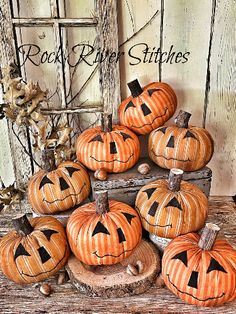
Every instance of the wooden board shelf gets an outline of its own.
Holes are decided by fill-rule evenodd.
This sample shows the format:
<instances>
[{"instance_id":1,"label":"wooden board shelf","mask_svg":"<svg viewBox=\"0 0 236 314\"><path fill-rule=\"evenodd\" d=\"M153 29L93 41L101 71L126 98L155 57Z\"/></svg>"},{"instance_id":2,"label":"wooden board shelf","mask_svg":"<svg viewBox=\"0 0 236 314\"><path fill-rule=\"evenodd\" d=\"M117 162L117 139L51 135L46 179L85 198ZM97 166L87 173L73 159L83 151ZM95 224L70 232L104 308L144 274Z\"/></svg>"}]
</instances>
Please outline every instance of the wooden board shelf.
<instances>
[{"instance_id":1,"label":"wooden board shelf","mask_svg":"<svg viewBox=\"0 0 236 314\"><path fill-rule=\"evenodd\" d=\"M179 299L165 288L159 288L153 287L143 294L130 297L103 299L97 297L93 298L82 295L72 286L70 282L60 286L56 284L56 276L47 281L52 285L53 292L49 297L45 297L39 293L39 284L24 286L20 286L13 283L6 279L0 271L0 312L13 314L18 313L30 314L35 313L127 313L189 313L220 313L236 313L236 300L225 304L224 306L212 308L201 308L185 304ZM231 197L211 197L210 202L210 212L208 221L218 224L221 228L221 236L226 237L229 242L236 248L236 206ZM10 225L11 213L7 212L0 215L0 236L6 233Z\"/></svg>"}]
</instances>

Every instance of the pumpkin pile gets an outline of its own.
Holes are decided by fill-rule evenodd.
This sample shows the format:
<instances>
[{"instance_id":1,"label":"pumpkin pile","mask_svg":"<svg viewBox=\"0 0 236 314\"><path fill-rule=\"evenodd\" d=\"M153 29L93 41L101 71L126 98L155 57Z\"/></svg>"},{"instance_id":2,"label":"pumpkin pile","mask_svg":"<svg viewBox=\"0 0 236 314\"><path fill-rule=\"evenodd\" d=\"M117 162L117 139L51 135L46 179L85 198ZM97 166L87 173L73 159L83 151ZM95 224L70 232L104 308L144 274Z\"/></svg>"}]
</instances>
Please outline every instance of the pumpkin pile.
<instances>
[{"instance_id":1,"label":"pumpkin pile","mask_svg":"<svg viewBox=\"0 0 236 314\"><path fill-rule=\"evenodd\" d=\"M43 280L54 274L65 265L69 256L70 249L77 259L85 264L95 266L116 264L129 257L140 243L142 236L142 228L161 239L171 239L170 244L165 248L162 263L162 276L167 287L175 294L187 303L202 306L210 306L219 305L236 298L236 251L224 240L216 240L219 227L207 223L201 235L197 233L205 225L208 213L208 201L206 196L196 185L183 180L184 171L195 171L205 166L211 159L214 149L213 139L206 129L189 125L190 113L180 110L175 120L175 125L163 125L174 115L177 105L177 97L172 88L166 83L155 82L141 87L137 79L127 84L132 94L121 102L118 111L121 125L113 124L111 114L104 113L101 126L90 128L79 134L75 144L77 161L65 161L55 166L55 149L43 149L42 154L42 169L33 175L28 184L28 197L34 212L45 216L28 220L25 215L12 220L15 228L2 238L0 244L0 267L6 276L17 283L26 284ZM108 198L108 191L96 191L94 203L87 199L91 191L89 175L86 168L95 172L95 178L102 180L107 180L107 173L125 172L136 164L140 155L140 144L138 135L149 134L148 151L150 159L160 167L170 170L168 179L162 179L151 182L141 188L136 197L135 209L124 203ZM49 215L73 209L67 223L66 230L56 218ZM141 173L144 177L149 172L145 170Z\"/></svg>"}]
</instances>

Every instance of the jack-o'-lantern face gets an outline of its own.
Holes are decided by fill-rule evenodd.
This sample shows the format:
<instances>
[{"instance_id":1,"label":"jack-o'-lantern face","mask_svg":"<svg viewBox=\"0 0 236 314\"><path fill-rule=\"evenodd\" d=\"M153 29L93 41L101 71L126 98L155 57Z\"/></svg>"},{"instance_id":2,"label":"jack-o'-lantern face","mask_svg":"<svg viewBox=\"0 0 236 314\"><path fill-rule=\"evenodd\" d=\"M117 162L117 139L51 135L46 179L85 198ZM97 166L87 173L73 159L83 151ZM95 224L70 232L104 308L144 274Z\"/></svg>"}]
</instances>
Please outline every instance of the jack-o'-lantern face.
<instances>
[{"instance_id":1,"label":"jack-o'-lantern face","mask_svg":"<svg viewBox=\"0 0 236 314\"><path fill-rule=\"evenodd\" d=\"M63 227L59 221L52 217L42 217L31 219L30 223L34 229L29 235L23 237L15 231L12 231L4 237L2 239L0 246L0 251L1 255L0 262L1 268L5 275L17 283L23 284L41 281L51 276L64 266L69 256L69 247L67 243L65 232Z\"/></svg>"},{"instance_id":2,"label":"jack-o'-lantern face","mask_svg":"<svg viewBox=\"0 0 236 314\"><path fill-rule=\"evenodd\" d=\"M71 249L77 258L83 262L90 265L108 265L117 263L130 255L140 241L142 233L141 223L137 212L129 206L123 203L111 200L109 203L109 211L105 214L97 214L96 212L95 203L86 204L76 209L68 220L67 227L67 233L68 239Z\"/></svg>"},{"instance_id":3,"label":"jack-o'-lantern face","mask_svg":"<svg viewBox=\"0 0 236 314\"><path fill-rule=\"evenodd\" d=\"M177 99L175 93L169 85L165 83L161 83L157 82L149 84L142 89L137 80L136 80L128 84L128 85L131 90L132 95L127 98L120 104L119 109L119 115L121 124L126 126L138 134L147 134L158 127L164 124L167 120L171 118L175 111L177 106Z\"/></svg>"},{"instance_id":4,"label":"jack-o'-lantern face","mask_svg":"<svg viewBox=\"0 0 236 314\"><path fill-rule=\"evenodd\" d=\"M182 236L180 236L173 240L171 242L164 251L162 276L168 288L175 294L183 300L188 303L201 306L213 306L222 304L235 298L236 294L235 286L236 284L236 274L235 270L236 264L236 251L224 240L218 240L216 241L211 251L203 250L198 247L198 243L200 236L197 234L189 234Z\"/></svg>"},{"instance_id":5,"label":"jack-o'-lantern face","mask_svg":"<svg viewBox=\"0 0 236 314\"><path fill-rule=\"evenodd\" d=\"M150 158L158 165L163 168L171 169L172 168L179 168L185 171L192 171L197 170L205 166L211 158L213 153L213 141L209 133L205 129L196 127L180 128L176 126L169 126L167 127L162 127L155 130L150 134L148 148Z\"/></svg>"},{"instance_id":6,"label":"jack-o'-lantern face","mask_svg":"<svg viewBox=\"0 0 236 314\"><path fill-rule=\"evenodd\" d=\"M103 132L101 127L92 128L85 131L78 137L76 144L76 149L77 159L81 162L87 167L92 170L102 169L108 172L121 172L125 171L133 166L137 161L139 157L140 153L140 146L139 141L136 135L126 127L115 125L113 125L111 132Z\"/></svg>"},{"instance_id":7,"label":"jack-o'-lantern face","mask_svg":"<svg viewBox=\"0 0 236 314\"><path fill-rule=\"evenodd\" d=\"M199 230L204 225L208 210L208 203L207 198L203 192L195 185L185 181L181 181L180 190L174 192L169 189L167 180L158 180L152 182L141 188L137 195L135 205L140 215L143 227L149 232L161 237L169 238L173 238L181 234Z\"/></svg>"},{"instance_id":8,"label":"jack-o'-lantern face","mask_svg":"<svg viewBox=\"0 0 236 314\"><path fill-rule=\"evenodd\" d=\"M36 173L31 179L28 186L28 198L33 208L36 212L49 214L67 210L82 202L89 194L90 190L90 183L88 173L81 164L72 162L65 162L60 164L56 170L49 172L42 170Z\"/></svg>"}]
</instances>

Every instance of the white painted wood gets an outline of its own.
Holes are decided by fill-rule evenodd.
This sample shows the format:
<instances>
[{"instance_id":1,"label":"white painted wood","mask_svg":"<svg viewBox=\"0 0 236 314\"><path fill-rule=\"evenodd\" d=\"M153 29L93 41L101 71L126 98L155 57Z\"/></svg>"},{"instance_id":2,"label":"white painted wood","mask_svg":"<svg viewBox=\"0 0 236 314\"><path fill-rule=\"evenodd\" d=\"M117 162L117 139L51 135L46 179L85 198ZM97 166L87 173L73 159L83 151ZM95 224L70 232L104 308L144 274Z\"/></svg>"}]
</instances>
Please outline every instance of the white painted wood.
<instances>
[{"instance_id":1,"label":"white painted wood","mask_svg":"<svg viewBox=\"0 0 236 314\"><path fill-rule=\"evenodd\" d=\"M236 118L236 99L235 95L236 87L236 74L235 70L236 66L236 23L236 5L234 0L221 1L217 0L216 2L215 21L213 31L210 65L210 88L208 102L206 110L206 127L211 133L215 141L215 152L212 161L209 165L213 171L212 194L219 195L235 195L236 193L236 139L236 130L235 126Z\"/></svg>"},{"instance_id":2,"label":"white painted wood","mask_svg":"<svg viewBox=\"0 0 236 314\"><path fill-rule=\"evenodd\" d=\"M211 1L179 0L169 0L164 2L163 44L163 51L169 52L171 45L173 45L173 49L176 53L172 63L162 63L162 81L168 83L173 87L177 94L178 100L178 106L177 110L182 109L192 113L191 124L201 126L203 122L203 114L205 91L205 86L207 61L210 31L211 11ZM178 52L184 53L189 51L188 61L182 58L175 60L176 56ZM181 60L178 64L174 62Z\"/></svg>"}]
</instances>

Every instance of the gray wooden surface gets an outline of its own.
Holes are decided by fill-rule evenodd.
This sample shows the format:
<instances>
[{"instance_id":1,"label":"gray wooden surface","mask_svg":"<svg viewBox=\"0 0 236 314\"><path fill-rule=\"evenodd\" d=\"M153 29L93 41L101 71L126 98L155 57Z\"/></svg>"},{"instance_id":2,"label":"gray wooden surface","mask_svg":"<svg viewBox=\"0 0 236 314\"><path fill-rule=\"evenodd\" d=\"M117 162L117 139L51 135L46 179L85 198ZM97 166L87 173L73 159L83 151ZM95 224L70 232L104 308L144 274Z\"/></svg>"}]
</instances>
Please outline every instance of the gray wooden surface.
<instances>
[{"instance_id":1,"label":"gray wooden surface","mask_svg":"<svg viewBox=\"0 0 236 314\"><path fill-rule=\"evenodd\" d=\"M48 297L42 296L38 290L40 285L36 284L27 286L22 286L16 285L5 278L0 271L0 313L22 314L43 313L124 313L180 313L196 314L194 313L221 313L236 314L236 300L220 307L212 308L201 308L185 304L179 299L165 288L159 288L153 287L143 294L129 297L105 299L101 298L89 298L77 292L69 282L61 286L57 286L55 276L47 281L51 283L54 292ZM221 226L221 235L224 235L230 243L236 245L236 205L230 197L215 197L210 199L210 214L208 220ZM6 233L9 229L12 213L7 212L0 215L0 236Z\"/></svg>"}]
</instances>

